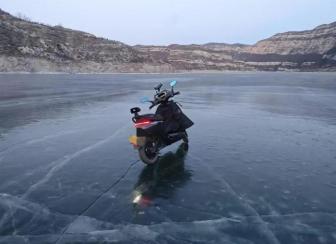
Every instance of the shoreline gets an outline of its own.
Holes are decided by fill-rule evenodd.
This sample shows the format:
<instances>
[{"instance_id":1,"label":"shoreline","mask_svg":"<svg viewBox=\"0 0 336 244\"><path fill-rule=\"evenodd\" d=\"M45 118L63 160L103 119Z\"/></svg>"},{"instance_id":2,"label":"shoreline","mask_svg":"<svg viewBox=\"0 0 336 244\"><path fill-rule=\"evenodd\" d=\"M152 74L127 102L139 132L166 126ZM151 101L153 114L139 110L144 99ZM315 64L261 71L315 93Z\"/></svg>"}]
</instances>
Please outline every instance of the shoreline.
<instances>
[{"instance_id":1,"label":"shoreline","mask_svg":"<svg viewBox=\"0 0 336 244\"><path fill-rule=\"evenodd\" d=\"M234 74L243 73L247 74L260 73L314 73L327 74L336 73L336 70L324 71L300 71L296 70L276 71L262 71L258 70L254 71L231 71L233 70L227 71L210 71L212 70L206 71L205 69L205 71L175 72L165 72L159 73L147 72L149 73L143 72L96 72L98 73L92 72L75 73L61 72L6 72L0 72L0 75L56 75L176 75L199 74Z\"/></svg>"}]
</instances>

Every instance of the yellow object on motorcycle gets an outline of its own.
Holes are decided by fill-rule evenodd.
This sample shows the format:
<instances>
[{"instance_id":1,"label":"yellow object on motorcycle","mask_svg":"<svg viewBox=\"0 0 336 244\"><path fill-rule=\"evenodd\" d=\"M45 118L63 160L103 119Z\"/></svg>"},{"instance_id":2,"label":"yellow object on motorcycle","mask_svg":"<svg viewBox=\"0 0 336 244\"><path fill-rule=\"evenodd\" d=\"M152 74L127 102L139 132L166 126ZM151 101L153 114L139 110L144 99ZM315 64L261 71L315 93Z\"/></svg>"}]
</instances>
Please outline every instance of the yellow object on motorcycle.
<instances>
[{"instance_id":1,"label":"yellow object on motorcycle","mask_svg":"<svg viewBox=\"0 0 336 244\"><path fill-rule=\"evenodd\" d=\"M145 139L147 138L143 137L138 137L135 135L133 135L129 137L129 142L135 147L133 148L138 148L145 145Z\"/></svg>"}]
</instances>

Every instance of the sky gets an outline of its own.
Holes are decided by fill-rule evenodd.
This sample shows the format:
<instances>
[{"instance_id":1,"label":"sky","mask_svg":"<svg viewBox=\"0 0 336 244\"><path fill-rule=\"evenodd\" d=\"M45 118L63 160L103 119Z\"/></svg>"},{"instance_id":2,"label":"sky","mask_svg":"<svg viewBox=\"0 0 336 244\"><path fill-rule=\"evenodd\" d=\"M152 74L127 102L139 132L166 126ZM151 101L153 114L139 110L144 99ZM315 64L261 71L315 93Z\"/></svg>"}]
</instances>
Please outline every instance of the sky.
<instances>
[{"instance_id":1,"label":"sky","mask_svg":"<svg viewBox=\"0 0 336 244\"><path fill-rule=\"evenodd\" d=\"M336 0L93 0L0 0L0 8L14 15L21 13L27 16L34 21L54 25L60 24L65 27L91 33L97 36L120 41L131 45L140 44L150 45L187 44L202 44L210 42L240 43L251 44L281 32L311 29L319 25L336 21Z\"/></svg>"}]
</instances>

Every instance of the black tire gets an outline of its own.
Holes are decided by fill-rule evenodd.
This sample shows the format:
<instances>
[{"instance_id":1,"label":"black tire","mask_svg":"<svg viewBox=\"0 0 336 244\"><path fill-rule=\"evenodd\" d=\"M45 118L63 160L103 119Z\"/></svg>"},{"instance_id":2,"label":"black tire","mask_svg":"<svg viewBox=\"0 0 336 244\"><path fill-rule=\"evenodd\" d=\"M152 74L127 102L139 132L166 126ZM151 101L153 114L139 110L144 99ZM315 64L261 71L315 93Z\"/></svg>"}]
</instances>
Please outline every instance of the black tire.
<instances>
[{"instance_id":1,"label":"black tire","mask_svg":"<svg viewBox=\"0 0 336 244\"><path fill-rule=\"evenodd\" d=\"M184 134L182 138L183 142L187 144L189 143L188 135L186 131L184 131Z\"/></svg>"},{"instance_id":2,"label":"black tire","mask_svg":"<svg viewBox=\"0 0 336 244\"><path fill-rule=\"evenodd\" d=\"M139 156L142 161L146 164L155 164L159 159L159 153L157 149L155 147L155 143L151 141L148 140L142 148L141 146L138 150Z\"/></svg>"},{"instance_id":3,"label":"black tire","mask_svg":"<svg viewBox=\"0 0 336 244\"><path fill-rule=\"evenodd\" d=\"M184 142L181 144L181 150L182 148L185 153L188 152L189 148L189 144Z\"/></svg>"}]
</instances>

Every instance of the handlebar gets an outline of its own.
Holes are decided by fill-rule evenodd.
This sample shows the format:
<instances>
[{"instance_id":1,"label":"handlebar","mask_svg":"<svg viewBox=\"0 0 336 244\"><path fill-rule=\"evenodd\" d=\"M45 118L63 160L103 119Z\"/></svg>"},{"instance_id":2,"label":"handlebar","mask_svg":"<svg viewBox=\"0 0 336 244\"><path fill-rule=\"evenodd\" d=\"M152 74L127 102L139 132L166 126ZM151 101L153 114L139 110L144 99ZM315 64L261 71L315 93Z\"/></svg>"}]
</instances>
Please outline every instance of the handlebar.
<instances>
[{"instance_id":1,"label":"handlebar","mask_svg":"<svg viewBox=\"0 0 336 244\"><path fill-rule=\"evenodd\" d=\"M152 104L149 108L150 109L151 109L156 105L153 101Z\"/></svg>"},{"instance_id":2,"label":"handlebar","mask_svg":"<svg viewBox=\"0 0 336 244\"><path fill-rule=\"evenodd\" d=\"M161 102L159 102L156 100L152 101L149 102L151 102L151 106L148 108L151 109L160 103ZM170 96L168 97L175 97L173 96L178 95L181 93L179 91L175 92L173 90L170 92Z\"/></svg>"}]
</instances>

